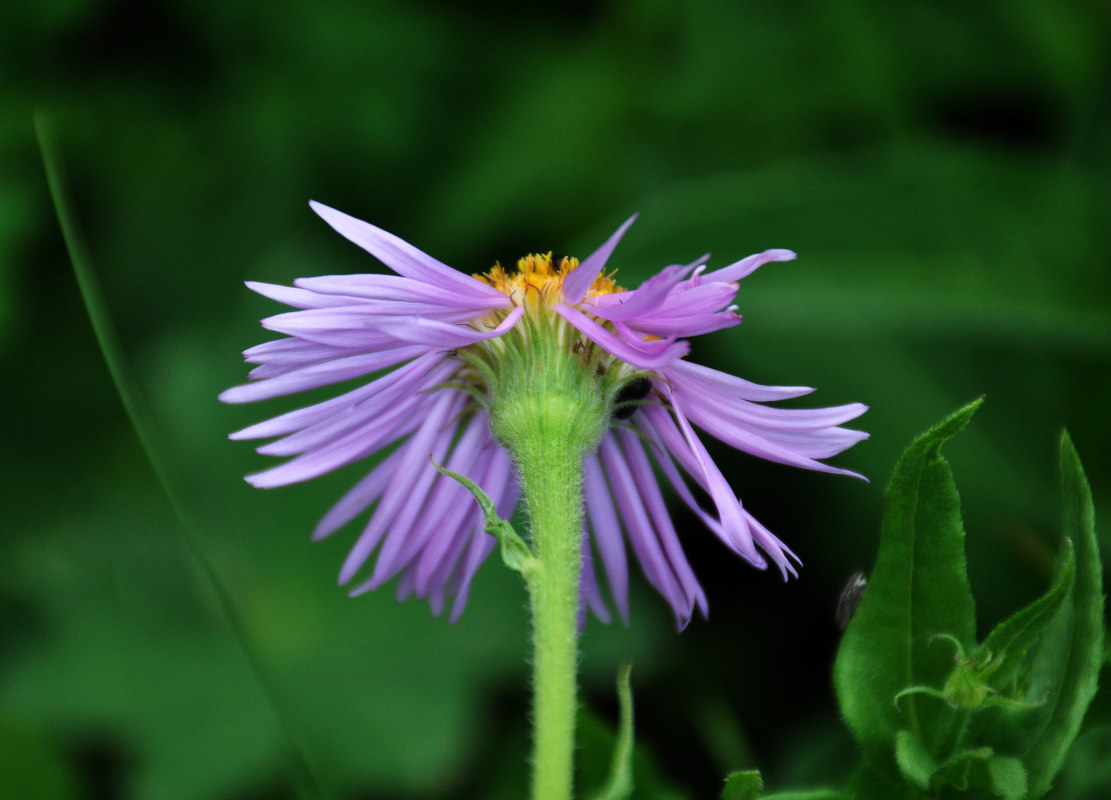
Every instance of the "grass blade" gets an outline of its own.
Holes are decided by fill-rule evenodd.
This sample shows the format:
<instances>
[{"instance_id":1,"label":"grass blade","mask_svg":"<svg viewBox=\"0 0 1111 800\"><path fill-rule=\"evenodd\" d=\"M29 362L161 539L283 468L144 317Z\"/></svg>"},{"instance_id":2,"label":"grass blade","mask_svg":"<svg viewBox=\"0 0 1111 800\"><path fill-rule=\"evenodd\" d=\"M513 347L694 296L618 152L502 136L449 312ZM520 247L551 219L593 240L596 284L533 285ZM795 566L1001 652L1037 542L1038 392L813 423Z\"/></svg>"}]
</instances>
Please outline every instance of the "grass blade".
<instances>
[{"instance_id":1,"label":"grass blade","mask_svg":"<svg viewBox=\"0 0 1111 800\"><path fill-rule=\"evenodd\" d=\"M201 575L203 584L213 591L218 605L242 650L287 739L301 775L301 795L322 798L328 797L294 721L294 715L269 677L223 582L201 546L197 531L175 487L179 485L168 446L162 439L128 366L66 188L62 159L46 116L39 111L35 116L34 123L49 189L81 295L95 335L112 379L135 433L180 526L182 539Z\"/></svg>"}]
</instances>

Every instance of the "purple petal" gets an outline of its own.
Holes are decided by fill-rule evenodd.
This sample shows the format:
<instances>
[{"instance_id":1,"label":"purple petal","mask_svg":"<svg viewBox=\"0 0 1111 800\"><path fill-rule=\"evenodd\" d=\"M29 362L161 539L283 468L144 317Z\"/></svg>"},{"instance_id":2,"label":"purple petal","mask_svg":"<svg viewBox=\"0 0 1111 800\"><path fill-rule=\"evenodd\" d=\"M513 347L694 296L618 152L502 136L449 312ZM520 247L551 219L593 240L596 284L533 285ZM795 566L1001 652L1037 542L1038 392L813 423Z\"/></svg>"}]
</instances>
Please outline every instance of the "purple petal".
<instances>
[{"instance_id":1,"label":"purple petal","mask_svg":"<svg viewBox=\"0 0 1111 800\"><path fill-rule=\"evenodd\" d=\"M310 207L339 233L377 258L400 275L422 281L435 286L450 285L463 295L479 299L493 299L501 293L478 280L457 271L422 252L398 237L368 223L311 200Z\"/></svg>"},{"instance_id":2,"label":"purple petal","mask_svg":"<svg viewBox=\"0 0 1111 800\"><path fill-rule=\"evenodd\" d=\"M395 451L388 456L345 494L325 515L318 523L312 534L313 542L327 537L356 517L380 497L389 480L395 473L400 451Z\"/></svg>"},{"instance_id":3,"label":"purple petal","mask_svg":"<svg viewBox=\"0 0 1111 800\"><path fill-rule=\"evenodd\" d=\"M436 473L430 463L425 468L439 478L430 492L422 494L415 491L411 492L405 505L394 521L379 553L371 581L371 588L376 588L405 567L445 518L454 513L467 502L466 490L457 482ZM444 466L451 471L470 476L473 472L477 458L489 438L484 416L482 420L471 419ZM452 428L442 430L434 452L446 451L456 433Z\"/></svg>"},{"instance_id":4,"label":"purple petal","mask_svg":"<svg viewBox=\"0 0 1111 800\"><path fill-rule=\"evenodd\" d=\"M682 337L687 338L706 334L737 326L742 323L743 318L731 310L724 310L720 312L679 316L660 317L653 315L638 321L638 329L661 337L674 338Z\"/></svg>"},{"instance_id":5,"label":"purple petal","mask_svg":"<svg viewBox=\"0 0 1111 800\"><path fill-rule=\"evenodd\" d=\"M273 455L303 454L278 467L247 477L247 481L259 488L267 488L305 481L346 465L409 434L424 419L426 408L440 402L443 395L455 396L462 400L464 395L456 390L444 389L436 394L421 390L410 391L400 384L391 388L398 399L379 393L375 398L382 401L388 398L392 402L368 403L353 413L330 417L310 427L258 449L261 453ZM429 384L439 380L444 373L434 370L420 377Z\"/></svg>"},{"instance_id":6,"label":"purple petal","mask_svg":"<svg viewBox=\"0 0 1111 800\"><path fill-rule=\"evenodd\" d=\"M705 274L704 279L717 282L736 282L749 275L762 265L772 261L788 261L796 259L797 255L793 251L784 249L770 249L758 254L752 255L719 270Z\"/></svg>"},{"instance_id":7,"label":"purple petal","mask_svg":"<svg viewBox=\"0 0 1111 800\"><path fill-rule=\"evenodd\" d=\"M822 463L809 456L808 452L815 452L824 456L838 453L867 436L860 432L826 428L818 431L797 428L777 431L765 423L759 427L727 415L739 406L726 406L713 396L682 390L678 382L671 382L672 395L681 399L685 415L709 434L735 448L767 460L811 470L862 477L856 473ZM865 409L850 408L848 419L857 416ZM820 409L815 416L820 421L827 409ZM841 414L834 414L829 418L836 419L846 413L841 406ZM781 409L763 409L770 412Z\"/></svg>"},{"instance_id":8,"label":"purple petal","mask_svg":"<svg viewBox=\"0 0 1111 800\"><path fill-rule=\"evenodd\" d=\"M267 399L347 380L386 368L415 357L427 351L425 346L410 346L372 353L345 357L301 368L277 377L229 389L219 395L220 400L227 403L241 403Z\"/></svg>"},{"instance_id":9,"label":"purple petal","mask_svg":"<svg viewBox=\"0 0 1111 800\"><path fill-rule=\"evenodd\" d=\"M251 281L246 281L245 285L253 291L265 297L290 306L305 309L345 305L351 304L351 299L332 295L324 295L302 289Z\"/></svg>"},{"instance_id":10,"label":"purple petal","mask_svg":"<svg viewBox=\"0 0 1111 800\"><path fill-rule=\"evenodd\" d=\"M432 403L432 390L441 386L457 369L449 360L428 367L422 363L419 369L400 368L370 383L365 387L367 391L358 402L345 409L343 413L333 414L271 443L256 449L263 455L286 456L304 453L348 440L372 436L376 429L394 428L394 432L389 434L391 440L415 428L421 418L420 409ZM407 414L412 415L410 420L404 419Z\"/></svg>"},{"instance_id":11,"label":"purple petal","mask_svg":"<svg viewBox=\"0 0 1111 800\"><path fill-rule=\"evenodd\" d=\"M664 553L687 595L687 602L696 604L705 618L708 609L705 595L684 554L661 493L660 488L644 450L644 446L639 436L627 427L618 431L617 435L646 509L656 531L656 535Z\"/></svg>"},{"instance_id":12,"label":"purple petal","mask_svg":"<svg viewBox=\"0 0 1111 800\"><path fill-rule=\"evenodd\" d=\"M662 552L624 456L613 437L604 437L599 448L602 466L611 483L616 504L634 551L648 580L668 600L681 626L690 618L692 606L670 564Z\"/></svg>"},{"instance_id":13,"label":"purple petal","mask_svg":"<svg viewBox=\"0 0 1111 800\"><path fill-rule=\"evenodd\" d=\"M257 488L273 488L307 481L355 462L408 434L412 431L415 411L421 404L414 400L397 407L356 428L342 437L325 445L304 453L281 465L246 477L246 481ZM270 454L276 454L278 442L267 446Z\"/></svg>"},{"instance_id":14,"label":"purple petal","mask_svg":"<svg viewBox=\"0 0 1111 800\"><path fill-rule=\"evenodd\" d=\"M524 306L517 306L495 327L486 331L482 331L462 325L453 324L433 319L413 316L383 317L376 321L396 340L448 349L460 348L468 345L498 337L512 329L524 314L526 310Z\"/></svg>"},{"instance_id":15,"label":"purple petal","mask_svg":"<svg viewBox=\"0 0 1111 800\"><path fill-rule=\"evenodd\" d=\"M596 316L613 321L631 321L650 313L660 307L665 301L668 295L686 276L697 264L670 266L659 272L633 291L610 294L604 297L617 298L622 302L591 305L591 312Z\"/></svg>"},{"instance_id":16,"label":"purple petal","mask_svg":"<svg viewBox=\"0 0 1111 800\"><path fill-rule=\"evenodd\" d=\"M455 624L465 609L474 575L496 546L496 541L494 537L484 532L478 532L473 537L463 563L459 568L460 572L460 581L453 604L449 622Z\"/></svg>"},{"instance_id":17,"label":"purple petal","mask_svg":"<svg viewBox=\"0 0 1111 800\"><path fill-rule=\"evenodd\" d=\"M718 516L731 547L757 568L766 568L766 562L757 551L739 501L733 493L719 470L690 426L664 384L657 388L670 402L674 415L674 419L661 407L647 406L641 411L646 420L638 420L638 424L650 423L672 455L676 457L695 481L709 494L718 512Z\"/></svg>"},{"instance_id":18,"label":"purple petal","mask_svg":"<svg viewBox=\"0 0 1111 800\"><path fill-rule=\"evenodd\" d=\"M601 595L592 558L589 533L585 528L582 533L581 552L581 560L579 594L579 625L580 631L585 625L587 609L593 612L598 619L604 623L610 623L611 617Z\"/></svg>"},{"instance_id":19,"label":"purple petal","mask_svg":"<svg viewBox=\"0 0 1111 800\"><path fill-rule=\"evenodd\" d=\"M489 309L508 307L512 302L508 296L497 290L494 295L485 295L480 298L458 293L454 286L446 288L395 275L363 274L354 274L301 278L294 281L295 286L328 296L334 295L381 301L395 301L407 303L430 303L473 311L477 315Z\"/></svg>"},{"instance_id":20,"label":"purple petal","mask_svg":"<svg viewBox=\"0 0 1111 800\"><path fill-rule=\"evenodd\" d=\"M563 279L562 288L563 298L566 303L573 304L581 302L597 277L602 271L610 256L624 234L637 218L638 214L634 214L613 233L606 242L583 261Z\"/></svg>"},{"instance_id":21,"label":"purple petal","mask_svg":"<svg viewBox=\"0 0 1111 800\"><path fill-rule=\"evenodd\" d=\"M457 525L441 526L434 530L434 535L424 547L413 570L415 574L417 591L422 596L431 590L439 576L446 574L444 564L449 563L453 544L468 530L473 536L481 532L481 510L468 493L463 500L455 506ZM509 477L511 469L510 460L506 451L497 444L485 449L479 460L486 462L486 471L476 483L490 496L500 517L505 518L511 514L516 503L516 489ZM505 507L511 500L511 507Z\"/></svg>"},{"instance_id":22,"label":"purple petal","mask_svg":"<svg viewBox=\"0 0 1111 800\"><path fill-rule=\"evenodd\" d=\"M636 344L629 342L610 332L578 310L565 304L557 304L552 308L589 339L612 355L633 366L647 370L658 369L680 358L690 350L688 342L662 340L642 341Z\"/></svg>"},{"instance_id":23,"label":"purple petal","mask_svg":"<svg viewBox=\"0 0 1111 800\"><path fill-rule=\"evenodd\" d=\"M443 353L433 352L419 357L377 380L329 400L290 412L230 434L229 438L236 440L269 438L297 431L322 422L329 423L340 417L345 417L361 402L395 382L414 376L419 378L429 374L443 358Z\"/></svg>"},{"instance_id":24,"label":"purple petal","mask_svg":"<svg viewBox=\"0 0 1111 800\"><path fill-rule=\"evenodd\" d=\"M584 460L584 487L587 516L594 535L594 544L601 556L614 602L623 621L627 625L629 620L628 597L628 569L623 536L604 475L596 453L592 452ZM606 433L606 438L614 435L611 431Z\"/></svg>"},{"instance_id":25,"label":"purple petal","mask_svg":"<svg viewBox=\"0 0 1111 800\"><path fill-rule=\"evenodd\" d=\"M433 453L441 461L444 453L434 451L433 443L446 449L446 443L441 434L443 426L462 406L464 399L460 392L441 392L416 432L403 446L396 470L382 495L382 499L363 533L353 547L342 568L339 579L341 584L346 584L363 565L394 518L405 500L414 494L425 496L429 487L438 474L428 463L429 452Z\"/></svg>"},{"instance_id":26,"label":"purple petal","mask_svg":"<svg viewBox=\"0 0 1111 800\"><path fill-rule=\"evenodd\" d=\"M677 360L666 366L666 371L673 380L676 375L680 376L683 383L687 385L690 391L713 392L725 392L741 399L760 402L795 398L811 393L815 389L807 387L767 386L756 384L726 373L684 360Z\"/></svg>"},{"instance_id":27,"label":"purple petal","mask_svg":"<svg viewBox=\"0 0 1111 800\"><path fill-rule=\"evenodd\" d=\"M260 364L249 372L249 379L253 381L265 378L277 377L293 370L316 363L367 352L365 348L340 348L295 338L282 338L244 351L244 357L247 362Z\"/></svg>"},{"instance_id":28,"label":"purple petal","mask_svg":"<svg viewBox=\"0 0 1111 800\"><path fill-rule=\"evenodd\" d=\"M466 322L473 318L465 312L427 304L412 305L392 301L382 302L369 301L358 305L285 312L265 318L260 322L265 329L309 339L315 334L328 333L368 334L388 337L391 332L390 327L398 319L406 319L418 316L455 322Z\"/></svg>"}]
</instances>

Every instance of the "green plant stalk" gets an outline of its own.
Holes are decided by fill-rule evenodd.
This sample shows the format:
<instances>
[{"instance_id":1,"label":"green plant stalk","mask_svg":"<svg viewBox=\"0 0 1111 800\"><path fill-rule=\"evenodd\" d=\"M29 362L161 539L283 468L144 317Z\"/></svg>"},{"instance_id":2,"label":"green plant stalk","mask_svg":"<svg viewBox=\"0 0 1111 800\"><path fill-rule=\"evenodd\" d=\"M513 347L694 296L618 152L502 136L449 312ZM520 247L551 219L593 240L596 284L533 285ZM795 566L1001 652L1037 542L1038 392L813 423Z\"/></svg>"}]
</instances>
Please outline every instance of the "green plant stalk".
<instances>
[{"instance_id":1,"label":"green plant stalk","mask_svg":"<svg viewBox=\"0 0 1111 800\"><path fill-rule=\"evenodd\" d=\"M570 797L573 772L574 729L577 709L578 597L581 563L582 493L581 457L570 463L561 447L535 451L537 457L519 465L531 527L533 552L538 566L528 583L533 629L534 754L532 796L536 800L565 800Z\"/></svg>"},{"instance_id":2,"label":"green plant stalk","mask_svg":"<svg viewBox=\"0 0 1111 800\"><path fill-rule=\"evenodd\" d=\"M608 411L591 376L585 374L573 355L538 339L520 361L512 357L505 360L518 366L498 382L491 411L492 429L515 458L529 520L533 565L525 575L529 594L533 636L533 742L532 800L570 800L573 791L575 724L577 708L578 621L583 515L583 456L597 444L605 427Z\"/></svg>"}]
</instances>

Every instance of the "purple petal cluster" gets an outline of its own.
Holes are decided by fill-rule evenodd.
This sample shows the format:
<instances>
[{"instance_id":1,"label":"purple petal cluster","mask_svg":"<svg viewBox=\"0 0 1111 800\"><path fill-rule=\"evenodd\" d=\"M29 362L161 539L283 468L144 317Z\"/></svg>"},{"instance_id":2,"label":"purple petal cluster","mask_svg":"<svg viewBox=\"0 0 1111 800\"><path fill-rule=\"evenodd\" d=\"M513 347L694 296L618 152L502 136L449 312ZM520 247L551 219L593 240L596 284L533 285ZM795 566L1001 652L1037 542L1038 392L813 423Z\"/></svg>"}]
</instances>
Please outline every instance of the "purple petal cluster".
<instances>
[{"instance_id":1,"label":"purple petal cluster","mask_svg":"<svg viewBox=\"0 0 1111 800\"><path fill-rule=\"evenodd\" d=\"M485 408L473 399L463 351L484 346L516 327L529 305L494 283L458 272L381 229L315 202L311 207L338 232L379 259L395 273L300 278L290 287L248 282L250 289L296 310L263 319L263 327L286 336L246 350L251 382L222 393L225 403L252 402L360 378L365 382L335 397L232 433L232 439L274 439L257 451L290 460L246 479L255 487L270 488L309 480L378 453L387 453L320 521L313 538L327 536L372 509L339 575L358 595L399 576L398 598L414 595L428 600L437 615L453 597L452 621L463 611L474 574L496 544L483 530L479 509L463 487L433 470L428 458L472 479L492 498L501 517L510 517L519 497L510 455L491 433ZM791 250L768 250L712 272L700 261L667 267L633 291L598 291L606 262L634 217L578 266L557 277L552 302L544 307L624 371L651 380L651 398L623 420L614 422L585 462L586 511L582 582L583 604L604 620L609 619L595 564L599 562L620 617L628 621L628 543L648 580L669 602L680 626L707 607L706 597L686 559L666 507L658 475L726 546L758 568L774 562L785 577L796 574L796 555L747 512L704 447L695 427L737 449L768 460L819 471L855 475L822 462L868 436L839 426L867 410L861 403L818 409L783 409L763 404L808 394L810 387L764 387L685 360L690 337L741 323L732 302L741 280L764 263L794 259ZM705 509L692 490L692 483L711 501Z\"/></svg>"}]
</instances>

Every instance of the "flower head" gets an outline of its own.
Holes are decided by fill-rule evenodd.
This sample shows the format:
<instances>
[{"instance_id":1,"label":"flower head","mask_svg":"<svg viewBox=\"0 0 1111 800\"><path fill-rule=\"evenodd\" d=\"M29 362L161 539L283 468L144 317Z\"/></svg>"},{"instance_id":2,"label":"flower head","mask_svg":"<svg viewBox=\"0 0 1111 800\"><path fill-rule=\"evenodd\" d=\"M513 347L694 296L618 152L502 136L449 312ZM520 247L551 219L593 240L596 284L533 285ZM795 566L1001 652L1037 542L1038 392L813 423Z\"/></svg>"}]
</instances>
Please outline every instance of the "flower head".
<instances>
[{"instance_id":1,"label":"flower head","mask_svg":"<svg viewBox=\"0 0 1111 800\"><path fill-rule=\"evenodd\" d=\"M453 596L452 620L462 612L474 574L495 545L483 530L480 512L462 485L438 475L428 457L482 486L503 518L511 515L519 497L510 455L491 430L490 411L504 365L538 342L561 349L596 383L599 401L608 404L610 424L584 462L586 511L582 580L583 605L608 620L594 564L597 554L621 618L628 620L626 538L650 583L668 600L681 626L708 603L683 553L656 475L658 469L683 501L726 546L760 569L773 561L785 577L796 574L797 556L746 511L701 442L695 428L754 456L808 469L854 475L821 462L868 436L839 426L867 410L862 403L819 409L782 409L761 404L801 396L812 388L760 386L686 360L688 337L740 324L733 301L738 282L766 262L794 259L789 250L769 250L711 272L703 260L667 267L634 290L624 290L603 269L634 216L583 262L542 253L521 259L513 273L498 265L483 275L470 276L454 270L381 229L315 202L312 208L337 231L397 273L316 277L296 280L293 287L248 282L250 289L297 310L263 319L262 325L287 337L247 349L251 383L224 391L220 399L232 403L256 401L356 379L361 383L336 397L232 433L231 439L275 439L257 451L291 460L246 479L255 487L270 488L309 480L379 452L388 453L319 521L313 538L326 537L374 506L339 575L343 585L368 570L351 592L361 594L399 575L398 595L425 597L437 615ZM712 510L704 509L688 483L707 494Z\"/></svg>"}]
</instances>

